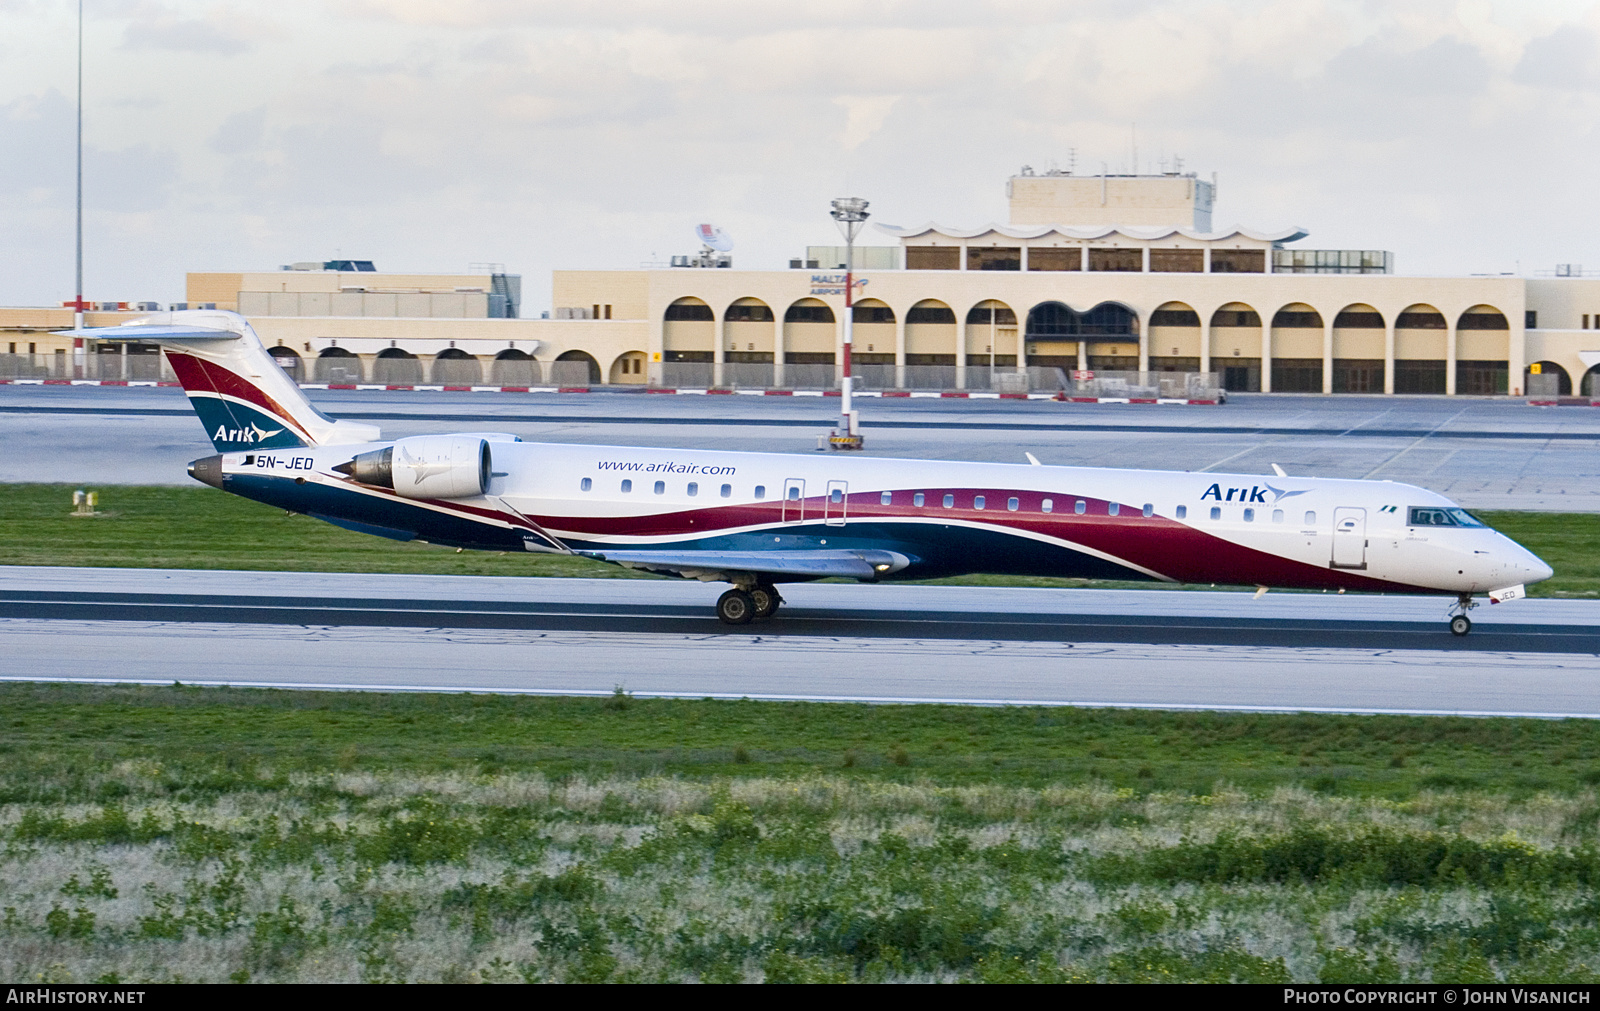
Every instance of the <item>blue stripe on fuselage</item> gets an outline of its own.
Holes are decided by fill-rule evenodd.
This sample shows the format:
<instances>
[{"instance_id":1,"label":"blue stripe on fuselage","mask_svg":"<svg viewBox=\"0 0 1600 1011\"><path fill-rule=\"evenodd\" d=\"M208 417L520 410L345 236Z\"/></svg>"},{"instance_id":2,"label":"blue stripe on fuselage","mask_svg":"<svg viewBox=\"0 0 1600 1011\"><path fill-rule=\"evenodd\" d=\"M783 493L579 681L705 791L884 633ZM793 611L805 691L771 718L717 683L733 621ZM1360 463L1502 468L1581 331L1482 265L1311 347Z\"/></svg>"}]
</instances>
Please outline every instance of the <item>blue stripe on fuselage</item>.
<instances>
[{"instance_id":1,"label":"blue stripe on fuselage","mask_svg":"<svg viewBox=\"0 0 1600 1011\"><path fill-rule=\"evenodd\" d=\"M847 527L829 526L820 521L762 530L684 538L665 543L630 544L566 537L563 542L575 550L741 551L827 549L875 549L896 551L915 559L915 564L885 579L921 579L981 571L988 573L1148 581L1149 575L1088 553L1000 530L930 522L851 522ZM369 527L382 536L404 540L407 533L430 543L481 550L523 551L523 532L402 500L337 486L312 483L297 485L292 478L237 473L224 478L226 491L281 508L357 527Z\"/></svg>"}]
</instances>

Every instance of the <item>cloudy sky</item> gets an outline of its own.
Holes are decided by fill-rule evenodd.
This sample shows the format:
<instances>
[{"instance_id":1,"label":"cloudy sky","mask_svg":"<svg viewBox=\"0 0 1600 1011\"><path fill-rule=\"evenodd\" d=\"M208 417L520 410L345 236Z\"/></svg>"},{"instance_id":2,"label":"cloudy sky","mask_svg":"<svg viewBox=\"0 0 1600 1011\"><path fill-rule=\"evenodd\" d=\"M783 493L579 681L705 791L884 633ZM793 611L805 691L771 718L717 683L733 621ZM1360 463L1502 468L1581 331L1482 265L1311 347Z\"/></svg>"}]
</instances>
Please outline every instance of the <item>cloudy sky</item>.
<instances>
[{"instance_id":1,"label":"cloudy sky","mask_svg":"<svg viewBox=\"0 0 1600 1011\"><path fill-rule=\"evenodd\" d=\"M807 244L835 242L826 202L847 192L870 199L877 221L971 226L1005 219L1004 180L1022 165L1123 169L1155 170L1172 157L1221 184L1215 224L1309 228L1308 248L1390 248L1405 273L1532 272L1566 261L1600 266L1600 4L1541 0L1501 2L1274 0L1216 2L963 0L770 2L457 0L86 0L86 295L98 299L182 299L184 271L269 269L294 260L360 256L394 271L464 271L471 262L497 261L524 275L528 309L546 307L552 268L625 268L692 249L695 223L717 222L735 238L737 267L778 268ZM71 295L75 9L70 0L0 0L0 304L54 304Z\"/></svg>"}]
</instances>

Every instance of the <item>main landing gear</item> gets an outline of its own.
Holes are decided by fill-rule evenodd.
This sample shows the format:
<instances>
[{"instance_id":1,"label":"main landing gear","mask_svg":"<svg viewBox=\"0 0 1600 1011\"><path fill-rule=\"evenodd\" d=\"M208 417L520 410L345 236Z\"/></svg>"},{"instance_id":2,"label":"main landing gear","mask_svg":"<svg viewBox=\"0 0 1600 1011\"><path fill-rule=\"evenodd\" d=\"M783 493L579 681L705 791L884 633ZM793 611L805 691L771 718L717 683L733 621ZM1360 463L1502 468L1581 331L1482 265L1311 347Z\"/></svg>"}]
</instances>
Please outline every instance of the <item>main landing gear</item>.
<instances>
[{"instance_id":1,"label":"main landing gear","mask_svg":"<svg viewBox=\"0 0 1600 1011\"><path fill-rule=\"evenodd\" d=\"M1461 594L1458 598L1458 602L1451 607L1452 615L1449 619L1449 628L1452 634L1459 637L1466 636L1471 631L1472 623L1466 612L1479 605L1473 601L1471 594Z\"/></svg>"},{"instance_id":2,"label":"main landing gear","mask_svg":"<svg viewBox=\"0 0 1600 1011\"><path fill-rule=\"evenodd\" d=\"M783 600L773 584L756 584L748 588L738 587L727 591L717 600L716 609L718 618L725 624L736 625L746 624L755 619L765 619L776 613Z\"/></svg>"}]
</instances>

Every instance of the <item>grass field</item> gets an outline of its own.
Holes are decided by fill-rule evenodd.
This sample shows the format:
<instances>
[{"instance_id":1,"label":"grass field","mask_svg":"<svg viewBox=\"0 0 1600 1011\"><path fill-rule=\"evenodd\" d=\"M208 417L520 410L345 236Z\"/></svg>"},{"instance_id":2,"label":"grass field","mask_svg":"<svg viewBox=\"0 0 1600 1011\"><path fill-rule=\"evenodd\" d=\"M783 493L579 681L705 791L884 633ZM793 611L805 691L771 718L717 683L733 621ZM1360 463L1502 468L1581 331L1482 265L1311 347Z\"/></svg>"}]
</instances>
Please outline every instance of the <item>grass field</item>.
<instances>
[{"instance_id":1,"label":"grass field","mask_svg":"<svg viewBox=\"0 0 1600 1011\"><path fill-rule=\"evenodd\" d=\"M736 980L1593 981L1600 975L1600 849L1600 724L1580 722L868 706L787 703L354 694L0 685L0 978L11 980Z\"/></svg>"},{"instance_id":2,"label":"grass field","mask_svg":"<svg viewBox=\"0 0 1600 1011\"><path fill-rule=\"evenodd\" d=\"M592 561L562 556L465 552L413 543L398 543L348 531L203 487L119 486L99 489L102 518L71 518L71 485L4 485L0 487L0 564L495 575L620 578L659 578ZM1556 577L1530 589L1533 596L1600 597L1600 515L1505 512L1482 512L1482 518L1553 564ZM979 575L928 582L975 585L1173 588L1168 584Z\"/></svg>"}]
</instances>

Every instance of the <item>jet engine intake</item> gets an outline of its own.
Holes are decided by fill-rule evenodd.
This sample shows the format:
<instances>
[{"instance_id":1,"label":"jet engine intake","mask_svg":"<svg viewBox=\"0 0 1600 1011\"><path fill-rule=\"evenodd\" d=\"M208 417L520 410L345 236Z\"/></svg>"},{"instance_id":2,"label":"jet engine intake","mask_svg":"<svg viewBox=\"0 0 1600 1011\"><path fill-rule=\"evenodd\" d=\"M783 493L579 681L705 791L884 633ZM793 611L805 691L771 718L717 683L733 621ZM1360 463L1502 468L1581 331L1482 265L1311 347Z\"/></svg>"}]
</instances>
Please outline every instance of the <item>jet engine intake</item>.
<instances>
[{"instance_id":1,"label":"jet engine intake","mask_svg":"<svg viewBox=\"0 0 1600 1011\"><path fill-rule=\"evenodd\" d=\"M352 477L360 483L392 489L400 496L413 499L462 498L486 494L492 474L490 442L482 438L457 436L418 436L399 440L391 447L362 454L332 469Z\"/></svg>"}]
</instances>

